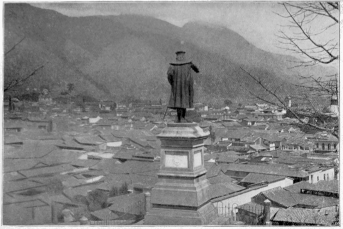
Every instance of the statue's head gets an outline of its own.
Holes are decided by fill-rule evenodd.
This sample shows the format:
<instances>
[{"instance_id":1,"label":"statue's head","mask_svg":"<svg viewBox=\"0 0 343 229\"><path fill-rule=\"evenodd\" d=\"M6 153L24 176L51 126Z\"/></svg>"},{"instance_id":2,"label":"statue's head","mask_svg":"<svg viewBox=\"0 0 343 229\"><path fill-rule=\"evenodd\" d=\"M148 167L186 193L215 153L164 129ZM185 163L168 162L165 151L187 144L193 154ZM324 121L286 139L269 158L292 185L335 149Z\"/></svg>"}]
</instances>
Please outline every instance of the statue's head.
<instances>
[{"instance_id":1,"label":"statue's head","mask_svg":"<svg viewBox=\"0 0 343 229\"><path fill-rule=\"evenodd\" d=\"M184 61L185 59L185 51L177 51L176 54L176 60L179 61Z\"/></svg>"}]
</instances>

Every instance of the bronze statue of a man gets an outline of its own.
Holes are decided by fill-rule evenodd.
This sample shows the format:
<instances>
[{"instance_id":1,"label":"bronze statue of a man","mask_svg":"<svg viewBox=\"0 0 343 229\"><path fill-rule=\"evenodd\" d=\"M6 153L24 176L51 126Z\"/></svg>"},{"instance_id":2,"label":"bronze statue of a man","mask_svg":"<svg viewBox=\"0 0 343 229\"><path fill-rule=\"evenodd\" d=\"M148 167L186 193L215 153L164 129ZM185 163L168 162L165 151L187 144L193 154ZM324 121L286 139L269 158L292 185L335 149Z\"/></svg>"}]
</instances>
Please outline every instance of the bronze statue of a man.
<instances>
[{"instance_id":1,"label":"bronze statue of a man","mask_svg":"<svg viewBox=\"0 0 343 229\"><path fill-rule=\"evenodd\" d=\"M194 93L193 86L194 82L192 74L193 71L199 74L199 69L189 60L185 60L185 51L177 51L176 54L176 61L171 63L170 64L167 74L168 76L168 80L171 86L171 94L168 106L168 108L175 109L177 110L177 122L188 122L185 118L186 114L186 108L193 108L193 101Z\"/></svg>"}]
</instances>

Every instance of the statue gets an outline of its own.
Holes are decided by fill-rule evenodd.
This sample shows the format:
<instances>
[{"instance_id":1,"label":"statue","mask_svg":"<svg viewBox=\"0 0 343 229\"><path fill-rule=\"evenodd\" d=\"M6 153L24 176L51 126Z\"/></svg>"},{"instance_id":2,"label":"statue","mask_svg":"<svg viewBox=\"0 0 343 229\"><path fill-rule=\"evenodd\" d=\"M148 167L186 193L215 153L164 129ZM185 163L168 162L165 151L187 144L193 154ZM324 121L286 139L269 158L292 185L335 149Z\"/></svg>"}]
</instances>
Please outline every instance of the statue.
<instances>
[{"instance_id":1,"label":"statue","mask_svg":"<svg viewBox=\"0 0 343 229\"><path fill-rule=\"evenodd\" d=\"M168 80L171 86L171 94L168 106L168 108L175 109L177 110L177 118L176 122L181 123L189 122L185 119L186 113L186 108L193 108L193 101L194 93L193 86L194 82L192 74L192 71L199 73L199 69L189 60L185 60L185 51L176 51L176 61L171 63L170 64L167 74L168 76Z\"/></svg>"}]
</instances>

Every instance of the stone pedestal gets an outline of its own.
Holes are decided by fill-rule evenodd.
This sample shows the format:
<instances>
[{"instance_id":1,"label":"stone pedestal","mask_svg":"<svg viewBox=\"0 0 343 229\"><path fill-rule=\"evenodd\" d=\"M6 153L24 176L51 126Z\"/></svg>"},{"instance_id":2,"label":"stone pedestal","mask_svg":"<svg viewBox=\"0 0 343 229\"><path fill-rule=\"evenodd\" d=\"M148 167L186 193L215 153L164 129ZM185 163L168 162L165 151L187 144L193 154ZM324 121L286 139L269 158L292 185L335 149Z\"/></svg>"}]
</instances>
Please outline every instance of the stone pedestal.
<instances>
[{"instance_id":1,"label":"stone pedestal","mask_svg":"<svg viewBox=\"0 0 343 229\"><path fill-rule=\"evenodd\" d=\"M195 123L171 123L157 136L161 141L161 159L160 170L158 174L158 182L151 192L151 208L144 220L144 224L149 225L203 225L211 223L218 215L216 209L210 202L209 183L206 177L206 170L204 166L204 141L208 136L210 132L205 132Z\"/></svg>"}]
</instances>

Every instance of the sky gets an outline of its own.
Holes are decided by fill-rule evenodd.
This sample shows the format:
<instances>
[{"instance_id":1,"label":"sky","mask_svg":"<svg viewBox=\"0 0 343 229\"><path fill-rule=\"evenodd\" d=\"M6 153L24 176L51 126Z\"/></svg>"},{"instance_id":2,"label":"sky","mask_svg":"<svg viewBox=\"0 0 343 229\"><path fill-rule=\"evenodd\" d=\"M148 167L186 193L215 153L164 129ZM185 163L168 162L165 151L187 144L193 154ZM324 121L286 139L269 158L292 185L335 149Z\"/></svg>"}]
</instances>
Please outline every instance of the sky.
<instances>
[{"instance_id":1,"label":"sky","mask_svg":"<svg viewBox=\"0 0 343 229\"><path fill-rule=\"evenodd\" d=\"M151 16L163 20L180 27L188 22L195 21L199 21L224 26L237 32L254 45L259 48L271 52L280 54L295 55L280 48L280 39L276 36L280 30L287 31L288 20L279 16L278 14L285 15L285 11L282 5L275 2L252 2L202 1L198 2L192 1L171 1L167 2L157 1L152 1L146 2L140 1L136 2L128 1L124 2L116 1L110 2L45 2L31 3L31 5L43 8L55 10L68 16L74 17L78 17L94 15L109 15L132 14ZM332 36L338 36L337 33ZM327 33L325 39L327 39ZM300 57L296 54L295 56Z\"/></svg>"}]
</instances>

